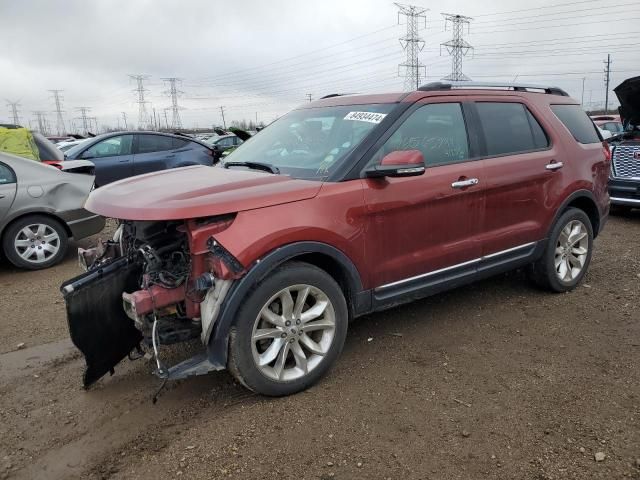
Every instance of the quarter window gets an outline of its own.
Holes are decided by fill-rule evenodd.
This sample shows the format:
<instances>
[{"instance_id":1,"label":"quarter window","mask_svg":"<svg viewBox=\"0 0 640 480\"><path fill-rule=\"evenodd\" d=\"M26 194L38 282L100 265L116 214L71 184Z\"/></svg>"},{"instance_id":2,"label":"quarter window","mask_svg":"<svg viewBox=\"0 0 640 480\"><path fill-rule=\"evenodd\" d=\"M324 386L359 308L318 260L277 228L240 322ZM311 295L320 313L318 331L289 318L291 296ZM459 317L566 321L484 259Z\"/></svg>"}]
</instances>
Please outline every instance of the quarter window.
<instances>
[{"instance_id":1,"label":"quarter window","mask_svg":"<svg viewBox=\"0 0 640 480\"><path fill-rule=\"evenodd\" d=\"M578 142L585 144L601 142L600 136L594 123L586 114L580 105L566 104L551 105L551 109Z\"/></svg>"},{"instance_id":2,"label":"quarter window","mask_svg":"<svg viewBox=\"0 0 640 480\"><path fill-rule=\"evenodd\" d=\"M132 135L125 135L121 136L117 136L106 139L97 143L86 150L81 157L85 158L98 158L116 156L127 155L131 154Z\"/></svg>"},{"instance_id":3,"label":"quarter window","mask_svg":"<svg viewBox=\"0 0 640 480\"><path fill-rule=\"evenodd\" d=\"M520 153L548 147L549 143L547 136L538 122L523 104L502 102L477 102L476 107L484 135L488 156L495 156Z\"/></svg>"},{"instance_id":4,"label":"quarter window","mask_svg":"<svg viewBox=\"0 0 640 480\"><path fill-rule=\"evenodd\" d=\"M426 166L434 166L460 162L469 159L469 146L465 123L460 103L439 103L422 106L412 113L387 141L374 157L372 164L378 164L385 155L394 151L409 150L421 150Z\"/></svg>"},{"instance_id":5,"label":"quarter window","mask_svg":"<svg viewBox=\"0 0 640 480\"><path fill-rule=\"evenodd\" d=\"M3 164L0 164L0 185L11 184L15 183L16 182L16 178L12 170L7 166Z\"/></svg>"}]
</instances>

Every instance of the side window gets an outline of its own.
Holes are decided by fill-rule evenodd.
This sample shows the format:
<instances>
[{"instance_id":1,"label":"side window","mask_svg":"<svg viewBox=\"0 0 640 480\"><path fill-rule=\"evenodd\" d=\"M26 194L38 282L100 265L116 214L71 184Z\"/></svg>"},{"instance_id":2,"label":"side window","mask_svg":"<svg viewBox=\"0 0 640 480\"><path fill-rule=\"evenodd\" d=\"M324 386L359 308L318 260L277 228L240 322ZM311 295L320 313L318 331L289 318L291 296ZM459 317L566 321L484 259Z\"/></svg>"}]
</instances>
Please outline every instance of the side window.
<instances>
[{"instance_id":1,"label":"side window","mask_svg":"<svg viewBox=\"0 0 640 480\"><path fill-rule=\"evenodd\" d=\"M176 149L185 147L189 142L190 144L189 140L181 139L177 138L173 138L172 141L172 149Z\"/></svg>"},{"instance_id":2,"label":"side window","mask_svg":"<svg viewBox=\"0 0 640 480\"><path fill-rule=\"evenodd\" d=\"M414 111L391 136L374 156L370 164L377 164L390 152L402 150L421 150L426 166L434 166L460 162L469 159L469 146L466 128L461 106L459 103L437 103L423 106Z\"/></svg>"},{"instance_id":3,"label":"side window","mask_svg":"<svg viewBox=\"0 0 640 480\"><path fill-rule=\"evenodd\" d=\"M137 153L140 154L171 150L173 149L173 137L169 137L160 135L146 134L138 134L138 142Z\"/></svg>"},{"instance_id":4,"label":"side window","mask_svg":"<svg viewBox=\"0 0 640 480\"><path fill-rule=\"evenodd\" d=\"M98 158L116 156L131 154L132 135L124 135L109 138L99 142L92 146L83 153L83 158Z\"/></svg>"},{"instance_id":5,"label":"side window","mask_svg":"<svg viewBox=\"0 0 640 480\"><path fill-rule=\"evenodd\" d=\"M594 123L586 114L580 105L568 104L557 104L550 106L552 111L571 133L577 142L585 144L601 142L600 136Z\"/></svg>"},{"instance_id":6,"label":"side window","mask_svg":"<svg viewBox=\"0 0 640 480\"><path fill-rule=\"evenodd\" d=\"M484 134L488 156L495 156L520 153L547 147L549 142L541 126L524 105L519 103L477 102L476 105L480 121Z\"/></svg>"},{"instance_id":7,"label":"side window","mask_svg":"<svg viewBox=\"0 0 640 480\"><path fill-rule=\"evenodd\" d=\"M225 137L218 142L218 145L225 147L232 146L233 144L233 137Z\"/></svg>"},{"instance_id":8,"label":"side window","mask_svg":"<svg viewBox=\"0 0 640 480\"><path fill-rule=\"evenodd\" d=\"M7 166L1 163L0 164L0 185L11 184L16 183L16 178L14 172Z\"/></svg>"}]
</instances>

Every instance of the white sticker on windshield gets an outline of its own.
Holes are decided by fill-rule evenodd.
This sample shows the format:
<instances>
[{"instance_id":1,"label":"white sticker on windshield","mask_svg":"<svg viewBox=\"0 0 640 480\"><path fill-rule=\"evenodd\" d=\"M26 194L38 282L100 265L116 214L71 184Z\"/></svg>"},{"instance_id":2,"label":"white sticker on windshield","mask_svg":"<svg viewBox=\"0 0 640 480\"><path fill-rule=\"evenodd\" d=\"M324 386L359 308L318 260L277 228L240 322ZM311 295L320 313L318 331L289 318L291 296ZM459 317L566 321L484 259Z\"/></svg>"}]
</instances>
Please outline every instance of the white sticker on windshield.
<instances>
[{"instance_id":1,"label":"white sticker on windshield","mask_svg":"<svg viewBox=\"0 0 640 480\"><path fill-rule=\"evenodd\" d=\"M344 120L348 120L361 121L378 124L383 120L386 114L371 112L360 112L356 111L354 112L349 112L344 118Z\"/></svg>"}]
</instances>

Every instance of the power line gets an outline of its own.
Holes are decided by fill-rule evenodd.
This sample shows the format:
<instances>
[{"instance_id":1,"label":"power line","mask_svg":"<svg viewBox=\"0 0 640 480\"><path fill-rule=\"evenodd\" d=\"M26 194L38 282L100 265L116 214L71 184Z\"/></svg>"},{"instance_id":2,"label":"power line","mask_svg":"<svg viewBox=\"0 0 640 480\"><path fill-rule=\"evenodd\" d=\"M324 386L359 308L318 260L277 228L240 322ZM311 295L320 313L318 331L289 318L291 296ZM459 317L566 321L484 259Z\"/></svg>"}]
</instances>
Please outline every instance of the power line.
<instances>
[{"instance_id":1,"label":"power line","mask_svg":"<svg viewBox=\"0 0 640 480\"><path fill-rule=\"evenodd\" d=\"M146 106L148 102L145 99L145 91L147 91L144 87L144 81L151 77L148 75L131 75L130 73L129 77L136 81L137 86L134 91L137 95L137 102L139 106L138 123L138 129L147 129L151 127L151 121L148 114Z\"/></svg>"},{"instance_id":2,"label":"power line","mask_svg":"<svg viewBox=\"0 0 640 480\"><path fill-rule=\"evenodd\" d=\"M173 77L168 78L163 78L162 80L169 83L169 90L164 93L170 95L172 104L171 111L172 109L172 129L182 129L182 124L179 111L181 108L178 104L178 96L185 92L183 92L177 89L177 83L181 82L181 79ZM166 116L166 109L165 111L165 118Z\"/></svg>"},{"instance_id":3,"label":"power line","mask_svg":"<svg viewBox=\"0 0 640 480\"><path fill-rule=\"evenodd\" d=\"M442 79L453 81L464 81L471 80L462 71L462 58L467 55L469 51L473 49L471 45L463 39L464 26L467 25L467 34L469 31L469 24L472 19L471 17L464 16L457 14L450 14L442 13L445 20L445 31L448 23L452 24L453 38L440 46L444 46L451 57L452 64L451 73Z\"/></svg>"},{"instance_id":4,"label":"power line","mask_svg":"<svg viewBox=\"0 0 640 480\"><path fill-rule=\"evenodd\" d=\"M55 106L55 110L57 117L56 127L58 135L63 135L66 133L66 129L63 116L62 103L62 99L60 94L63 90L49 90L53 95Z\"/></svg>"},{"instance_id":5,"label":"power line","mask_svg":"<svg viewBox=\"0 0 640 480\"><path fill-rule=\"evenodd\" d=\"M21 104L17 101L13 102L9 100L5 99L7 103L7 106L10 107L11 113L13 119L13 123L16 125L20 125L20 122L18 108Z\"/></svg>"},{"instance_id":6,"label":"power line","mask_svg":"<svg viewBox=\"0 0 640 480\"><path fill-rule=\"evenodd\" d=\"M420 84L420 74L423 70L426 77L426 66L419 61L419 52L424 48L425 42L423 38L418 35L420 20L423 20L426 29L426 14L427 9L417 6L394 3L398 8L398 24L401 24L401 16L406 17L406 35L399 40L406 53L406 58L405 62L398 65L400 74L400 69L405 68L405 90L411 90L419 88Z\"/></svg>"}]
</instances>

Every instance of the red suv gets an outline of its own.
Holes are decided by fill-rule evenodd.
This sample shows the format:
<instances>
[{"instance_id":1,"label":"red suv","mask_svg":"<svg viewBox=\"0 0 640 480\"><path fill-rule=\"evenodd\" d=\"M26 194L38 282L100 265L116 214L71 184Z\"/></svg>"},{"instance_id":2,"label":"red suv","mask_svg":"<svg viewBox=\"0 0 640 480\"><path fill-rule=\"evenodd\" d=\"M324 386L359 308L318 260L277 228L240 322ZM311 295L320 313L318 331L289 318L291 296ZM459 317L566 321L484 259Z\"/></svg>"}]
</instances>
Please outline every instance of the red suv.
<instances>
[{"instance_id":1,"label":"red suv","mask_svg":"<svg viewBox=\"0 0 640 480\"><path fill-rule=\"evenodd\" d=\"M609 211L607 181L610 168L609 151L579 104L559 89L524 85L499 86L468 83L459 84L432 83L410 93L351 96L332 95L294 110L248 140L216 167L194 166L127 179L93 191L86 205L87 210L119 220L115 236L95 250L80 252L88 272L63 284L72 341L86 355L85 387L96 381L134 349L148 348L154 357L155 373L163 379L176 379L228 368L241 384L264 395L287 395L307 388L327 372L344 345L349 320L526 265L536 283L554 292L565 292L575 287L585 275L592 254L593 240L603 227ZM163 364L161 346L192 341L201 352L170 367Z\"/></svg>"}]
</instances>

